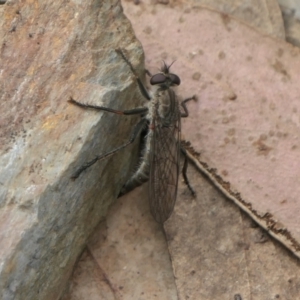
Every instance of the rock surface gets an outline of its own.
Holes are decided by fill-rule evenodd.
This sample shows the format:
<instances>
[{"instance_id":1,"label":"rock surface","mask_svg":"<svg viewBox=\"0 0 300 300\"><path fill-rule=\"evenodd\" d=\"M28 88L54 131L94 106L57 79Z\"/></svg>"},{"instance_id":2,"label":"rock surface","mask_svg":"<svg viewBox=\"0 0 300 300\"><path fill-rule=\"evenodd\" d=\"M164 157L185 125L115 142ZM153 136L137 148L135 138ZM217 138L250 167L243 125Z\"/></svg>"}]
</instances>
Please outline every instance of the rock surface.
<instances>
[{"instance_id":1,"label":"rock surface","mask_svg":"<svg viewBox=\"0 0 300 300\"><path fill-rule=\"evenodd\" d=\"M5 300L16 299L58 299L76 260L85 245L87 239L100 220L105 216L107 209L114 200L129 173L132 157L136 157L136 150L124 151L93 166L73 182L70 178L77 168L97 155L110 150L126 141L137 117L125 117L81 109L66 102L70 96L79 101L121 109L130 108L141 105L142 100L137 93L135 79L128 66L115 50L120 47L125 50L133 65L141 72L143 58L141 46L134 36L130 23L125 17L118 1L53 1L8 1L1 9L0 28L0 96L1 100L0 175L0 298Z\"/></svg>"},{"instance_id":2,"label":"rock surface","mask_svg":"<svg viewBox=\"0 0 300 300\"><path fill-rule=\"evenodd\" d=\"M278 4L276 0L209 0L192 0L187 3L192 3L197 6L206 6L213 9L232 16L249 25L257 29L261 32L268 35L276 37L280 39L285 39L285 33L280 9Z\"/></svg>"},{"instance_id":3,"label":"rock surface","mask_svg":"<svg viewBox=\"0 0 300 300\"><path fill-rule=\"evenodd\" d=\"M300 47L300 2L297 0L278 0L280 7L282 11L286 33L286 40L290 43L296 46Z\"/></svg>"},{"instance_id":4,"label":"rock surface","mask_svg":"<svg viewBox=\"0 0 300 300\"><path fill-rule=\"evenodd\" d=\"M99 225L76 267L70 282L69 291L62 300L81 299L97 300L120 299L128 300L135 299L163 299L174 300L178 299L174 278L165 236L160 225L153 218L149 210L148 191L148 185L146 184L119 199L109 212L104 222Z\"/></svg>"}]
</instances>

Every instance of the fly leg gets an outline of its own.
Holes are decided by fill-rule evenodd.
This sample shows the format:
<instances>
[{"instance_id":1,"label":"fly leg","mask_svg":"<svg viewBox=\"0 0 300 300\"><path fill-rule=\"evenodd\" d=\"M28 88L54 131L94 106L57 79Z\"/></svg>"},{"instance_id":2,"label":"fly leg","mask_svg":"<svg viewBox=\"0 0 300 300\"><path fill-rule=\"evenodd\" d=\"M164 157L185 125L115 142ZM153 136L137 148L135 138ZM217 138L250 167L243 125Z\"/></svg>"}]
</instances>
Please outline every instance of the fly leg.
<instances>
[{"instance_id":1,"label":"fly leg","mask_svg":"<svg viewBox=\"0 0 300 300\"><path fill-rule=\"evenodd\" d=\"M181 151L184 156L184 165L182 171L182 173L184 180L185 183L189 189L192 195L195 196L196 194L189 181L187 175L188 159L187 155L186 150L182 144L181 146ZM181 117L186 118L184 117L188 117L189 113L187 108L186 103L191 100L197 101L197 96L195 95L191 97L186 99L181 102L181 106L182 106L184 111L185 112L181 113Z\"/></svg>"},{"instance_id":2,"label":"fly leg","mask_svg":"<svg viewBox=\"0 0 300 300\"><path fill-rule=\"evenodd\" d=\"M187 175L188 159L187 155L186 150L182 145L181 148L181 152L183 153L184 157L184 165L182 169L182 173L184 180L185 183L189 189L192 195L195 196L196 194L189 181Z\"/></svg>"},{"instance_id":3,"label":"fly leg","mask_svg":"<svg viewBox=\"0 0 300 300\"><path fill-rule=\"evenodd\" d=\"M148 108L146 107L135 108L130 110L126 110L122 111L109 108L101 106L93 105L79 102L70 97L71 98L67 101L70 103L86 109L88 108L103 111L105 111L121 115L134 115L138 114L142 115L148 112Z\"/></svg>"},{"instance_id":4,"label":"fly leg","mask_svg":"<svg viewBox=\"0 0 300 300\"><path fill-rule=\"evenodd\" d=\"M74 179L78 178L81 173L88 168L94 164L98 161L108 157L114 154L120 150L126 147L134 142L137 136L141 133L142 129L146 126L147 122L147 119L143 118L135 125L135 126L128 141L122 145L104 154L95 156L96 157L92 160L86 163L82 166L72 175L72 179ZM145 107L122 111L100 106L91 105L78 102L72 98L67 102L76 105L82 108L88 108L105 111L121 115L134 115L139 114L141 115L147 113L148 109L149 108L145 108Z\"/></svg>"},{"instance_id":5,"label":"fly leg","mask_svg":"<svg viewBox=\"0 0 300 300\"><path fill-rule=\"evenodd\" d=\"M149 76L150 77L152 77L153 76L149 70L145 69L145 74Z\"/></svg>"},{"instance_id":6,"label":"fly leg","mask_svg":"<svg viewBox=\"0 0 300 300\"><path fill-rule=\"evenodd\" d=\"M142 118L135 126L128 141L122 145L104 154L95 156L96 157L92 160L86 163L82 166L75 172L71 178L74 179L78 178L81 173L88 168L94 164L98 161L108 157L114 154L120 150L128 146L134 142L136 138L140 133L145 126L147 122L146 118Z\"/></svg>"},{"instance_id":7,"label":"fly leg","mask_svg":"<svg viewBox=\"0 0 300 300\"><path fill-rule=\"evenodd\" d=\"M189 116L189 113L187 108L186 103L191 100L197 101L197 97L198 96L194 95L191 97L186 99L181 102L181 105L184 111L185 112L181 112L181 117L183 117L184 118Z\"/></svg>"},{"instance_id":8,"label":"fly leg","mask_svg":"<svg viewBox=\"0 0 300 300\"><path fill-rule=\"evenodd\" d=\"M130 68L136 79L140 90L142 94L147 100L151 100L151 98L147 90L147 89L142 82L136 73L136 72L133 67L131 63L127 58L124 53L121 49L116 49L116 52L119 53L128 65ZM150 74L151 73L147 70L145 70L146 74Z\"/></svg>"}]
</instances>

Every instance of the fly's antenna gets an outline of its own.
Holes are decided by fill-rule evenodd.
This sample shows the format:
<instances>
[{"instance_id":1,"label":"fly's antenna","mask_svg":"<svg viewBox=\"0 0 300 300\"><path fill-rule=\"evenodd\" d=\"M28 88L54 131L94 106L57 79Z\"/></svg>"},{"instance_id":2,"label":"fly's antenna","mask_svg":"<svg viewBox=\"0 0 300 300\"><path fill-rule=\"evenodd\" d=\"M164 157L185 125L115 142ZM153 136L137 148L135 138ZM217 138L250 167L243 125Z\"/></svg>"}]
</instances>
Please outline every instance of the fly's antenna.
<instances>
[{"instance_id":1,"label":"fly's antenna","mask_svg":"<svg viewBox=\"0 0 300 300\"><path fill-rule=\"evenodd\" d=\"M168 65L164 62L166 61L161 61L163 62L163 66L158 70L165 74L168 74L169 72L169 70L171 67L176 61L175 59L170 65Z\"/></svg>"}]
</instances>

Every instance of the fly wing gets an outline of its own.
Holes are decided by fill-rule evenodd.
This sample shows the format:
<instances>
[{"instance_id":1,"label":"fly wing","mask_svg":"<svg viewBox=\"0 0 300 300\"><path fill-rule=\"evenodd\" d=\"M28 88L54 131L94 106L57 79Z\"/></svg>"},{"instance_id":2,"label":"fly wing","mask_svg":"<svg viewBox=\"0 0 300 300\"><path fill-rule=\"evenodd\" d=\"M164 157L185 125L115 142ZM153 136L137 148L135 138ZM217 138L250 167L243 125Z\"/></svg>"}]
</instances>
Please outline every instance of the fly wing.
<instances>
[{"instance_id":1,"label":"fly wing","mask_svg":"<svg viewBox=\"0 0 300 300\"><path fill-rule=\"evenodd\" d=\"M158 110L155 111L152 122L153 137L151 143L150 172L149 193L150 199L150 209L153 216L157 222L162 223L166 221L172 213L176 200L179 171L180 151L180 114L174 91L168 95L175 98L170 100L172 100L173 106L167 117L163 118L159 115Z\"/></svg>"}]
</instances>

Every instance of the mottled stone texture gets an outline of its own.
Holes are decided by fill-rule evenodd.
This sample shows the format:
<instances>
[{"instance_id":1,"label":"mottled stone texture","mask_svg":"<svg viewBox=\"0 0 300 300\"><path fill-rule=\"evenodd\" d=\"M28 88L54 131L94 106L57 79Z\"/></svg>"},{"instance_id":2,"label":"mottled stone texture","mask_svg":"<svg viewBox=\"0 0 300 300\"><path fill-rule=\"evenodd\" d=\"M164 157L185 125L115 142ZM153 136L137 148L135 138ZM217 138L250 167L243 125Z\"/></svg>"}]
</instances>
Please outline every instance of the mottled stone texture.
<instances>
[{"instance_id":1,"label":"mottled stone texture","mask_svg":"<svg viewBox=\"0 0 300 300\"><path fill-rule=\"evenodd\" d=\"M133 65L141 72L143 56L141 46L134 36L130 23L124 16L119 2L112 0L74 1L21 0L7 2L0 10L0 156L0 298L5 300L12 299L58 299L71 272L73 266L87 239L101 218L105 216L107 209L116 197L129 172L132 159L136 151L130 148L96 164L74 181L69 178L78 167L98 154L108 151L124 142L137 118L83 110L66 102L70 96L79 101L122 109L141 105L134 77L125 62L115 50L120 47L125 50Z\"/></svg>"}]
</instances>

